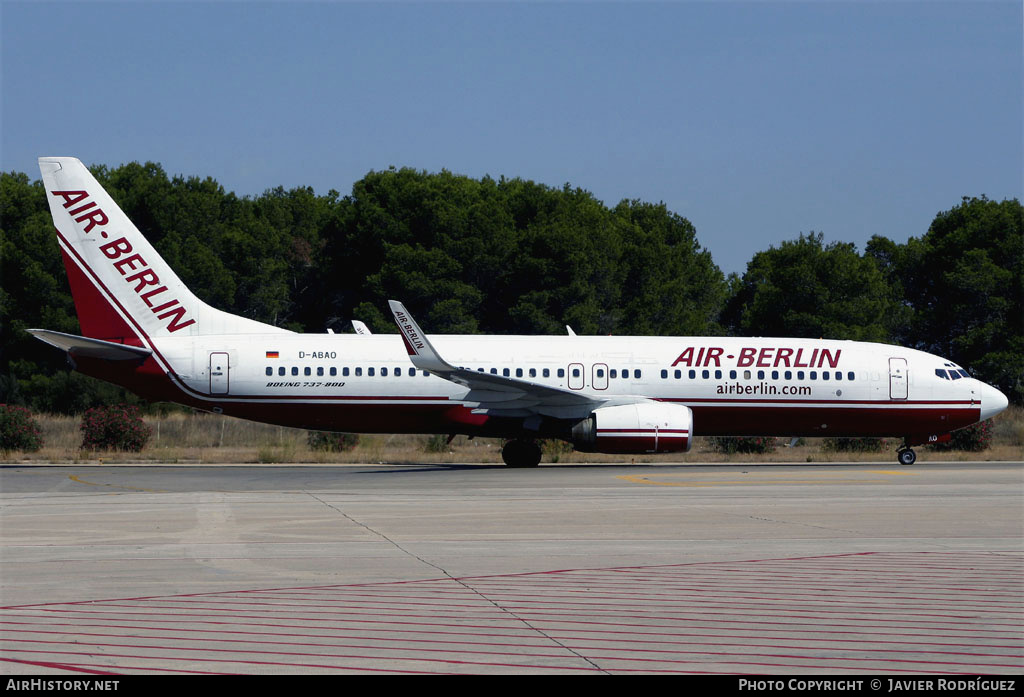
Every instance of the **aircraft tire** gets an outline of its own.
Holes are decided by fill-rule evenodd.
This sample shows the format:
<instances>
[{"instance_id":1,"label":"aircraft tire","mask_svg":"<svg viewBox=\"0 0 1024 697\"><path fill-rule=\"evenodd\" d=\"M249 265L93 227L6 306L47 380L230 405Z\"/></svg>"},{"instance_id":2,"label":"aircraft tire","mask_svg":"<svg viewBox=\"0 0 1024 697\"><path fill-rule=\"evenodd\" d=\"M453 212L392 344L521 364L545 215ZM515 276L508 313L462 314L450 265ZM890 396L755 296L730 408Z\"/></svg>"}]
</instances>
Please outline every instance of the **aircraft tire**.
<instances>
[{"instance_id":1,"label":"aircraft tire","mask_svg":"<svg viewBox=\"0 0 1024 697\"><path fill-rule=\"evenodd\" d=\"M542 456L542 452L540 447L536 442L521 440L513 440L506 443L502 450L502 457L505 463L509 467L520 468L535 467L539 464Z\"/></svg>"},{"instance_id":2,"label":"aircraft tire","mask_svg":"<svg viewBox=\"0 0 1024 697\"><path fill-rule=\"evenodd\" d=\"M917 456L914 450L909 448L898 451L898 459L899 463L906 466L913 465L916 461Z\"/></svg>"}]
</instances>

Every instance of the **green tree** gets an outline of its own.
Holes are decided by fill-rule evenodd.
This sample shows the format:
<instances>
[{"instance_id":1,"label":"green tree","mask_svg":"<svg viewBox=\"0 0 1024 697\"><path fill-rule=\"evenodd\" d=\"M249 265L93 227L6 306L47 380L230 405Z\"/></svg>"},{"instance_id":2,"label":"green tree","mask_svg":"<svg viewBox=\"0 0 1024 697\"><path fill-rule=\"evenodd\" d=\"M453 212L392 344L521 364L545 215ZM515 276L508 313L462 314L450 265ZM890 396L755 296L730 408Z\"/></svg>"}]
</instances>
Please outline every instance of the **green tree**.
<instances>
[{"instance_id":1,"label":"green tree","mask_svg":"<svg viewBox=\"0 0 1024 697\"><path fill-rule=\"evenodd\" d=\"M734 332L743 335L782 336L883 342L889 339L888 318L896 307L892 291L878 266L871 257L859 255L853 244L837 242L825 245L822 234L813 232L755 255L737 284L727 310L727 321Z\"/></svg>"},{"instance_id":2,"label":"green tree","mask_svg":"<svg viewBox=\"0 0 1024 697\"><path fill-rule=\"evenodd\" d=\"M901 342L948 358L970 369L975 376L998 387L1016 404L1024 403L1024 239L1022 235L1023 208L1017 199L995 202L984 197L963 199L960 205L938 214L922 238L912 238L903 246L882 238L874 238L868 247L894 285L899 285L908 308L906 319L893 334Z\"/></svg>"}]
</instances>

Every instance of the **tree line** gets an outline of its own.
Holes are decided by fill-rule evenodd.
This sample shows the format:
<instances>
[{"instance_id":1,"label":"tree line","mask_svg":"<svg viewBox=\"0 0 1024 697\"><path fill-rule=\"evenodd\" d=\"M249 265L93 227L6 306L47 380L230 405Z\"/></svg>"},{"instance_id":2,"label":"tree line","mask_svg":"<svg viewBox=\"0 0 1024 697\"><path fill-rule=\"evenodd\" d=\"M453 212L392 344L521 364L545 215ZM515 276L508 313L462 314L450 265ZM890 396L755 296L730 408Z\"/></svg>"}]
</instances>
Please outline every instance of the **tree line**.
<instances>
[{"instance_id":1,"label":"tree line","mask_svg":"<svg viewBox=\"0 0 1024 697\"><path fill-rule=\"evenodd\" d=\"M310 187L270 189L258 197L238 197L210 178L168 176L158 163L131 163L115 168L93 167L94 175L188 286L210 305L297 332L350 331L349 319L362 319L376 332L393 331L386 300L399 297L431 333L561 334L568 323L578 334L787 336L889 342L946 356L1002 390L1017 404L1024 403L1024 256L1021 202L970 198L937 215L927 231L903 244L876 235L861 252L851 243L827 243L814 231L755 254L744 273L725 276L698 240L694 225L662 204L626 199L611 208L580 188L552 187L518 178L478 178L405 169L369 172L344 196L333 190L318 197ZM21 172L0 173L0 401L26 406L36 411L75 413L99 404L135 400L120 389L67 370L62 353L46 348L22 330L33 326L78 334L78 324L42 183Z\"/></svg>"}]
</instances>

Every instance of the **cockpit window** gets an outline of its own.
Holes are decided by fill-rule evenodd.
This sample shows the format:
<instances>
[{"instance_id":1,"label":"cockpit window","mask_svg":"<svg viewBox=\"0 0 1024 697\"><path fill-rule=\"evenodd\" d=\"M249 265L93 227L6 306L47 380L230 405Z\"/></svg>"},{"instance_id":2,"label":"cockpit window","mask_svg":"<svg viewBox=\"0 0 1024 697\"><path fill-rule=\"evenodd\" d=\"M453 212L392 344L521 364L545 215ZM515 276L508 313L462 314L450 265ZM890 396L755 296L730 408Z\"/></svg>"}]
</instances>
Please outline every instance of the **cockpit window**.
<instances>
[{"instance_id":1,"label":"cockpit window","mask_svg":"<svg viewBox=\"0 0 1024 697\"><path fill-rule=\"evenodd\" d=\"M951 379L956 380L960 379L960 374L956 371L950 370L949 373Z\"/></svg>"},{"instance_id":2,"label":"cockpit window","mask_svg":"<svg viewBox=\"0 0 1024 697\"><path fill-rule=\"evenodd\" d=\"M961 376L966 378L970 377L966 370L962 370L964 369L959 369L958 373L959 372Z\"/></svg>"},{"instance_id":3,"label":"cockpit window","mask_svg":"<svg viewBox=\"0 0 1024 697\"><path fill-rule=\"evenodd\" d=\"M938 377L945 379L949 379L946 370L942 369L937 369L936 368L935 373Z\"/></svg>"}]
</instances>

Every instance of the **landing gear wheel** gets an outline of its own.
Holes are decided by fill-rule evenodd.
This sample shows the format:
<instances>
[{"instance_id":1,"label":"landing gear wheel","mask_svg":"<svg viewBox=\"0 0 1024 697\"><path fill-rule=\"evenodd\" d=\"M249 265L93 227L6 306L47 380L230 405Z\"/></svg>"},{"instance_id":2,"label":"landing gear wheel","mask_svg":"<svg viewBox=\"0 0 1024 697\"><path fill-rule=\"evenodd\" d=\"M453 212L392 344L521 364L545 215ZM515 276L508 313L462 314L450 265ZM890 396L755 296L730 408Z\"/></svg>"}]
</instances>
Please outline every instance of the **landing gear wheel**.
<instances>
[{"instance_id":1,"label":"landing gear wheel","mask_svg":"<svg viewBox=\"0 0 1024 697\"><path fill-rule=\"evenodd\" d=\"M901 464L906 466L913 465L916 461L916 455L915 451L909 448L905 448L898 452L898 460Z\"/></svg>"},{"instance_id":2,"label":"landing gear wheel","mask_svg":"<svg viewBox=\"0 0 1024 697\"><path fill-rule=\"evenodd\" d=\"M533 441L513 440L506 443L502 450L502 457L507 466L517 468L536 467L540 462L542 455L541 447Z\"/></svg>"}]
</instances>

